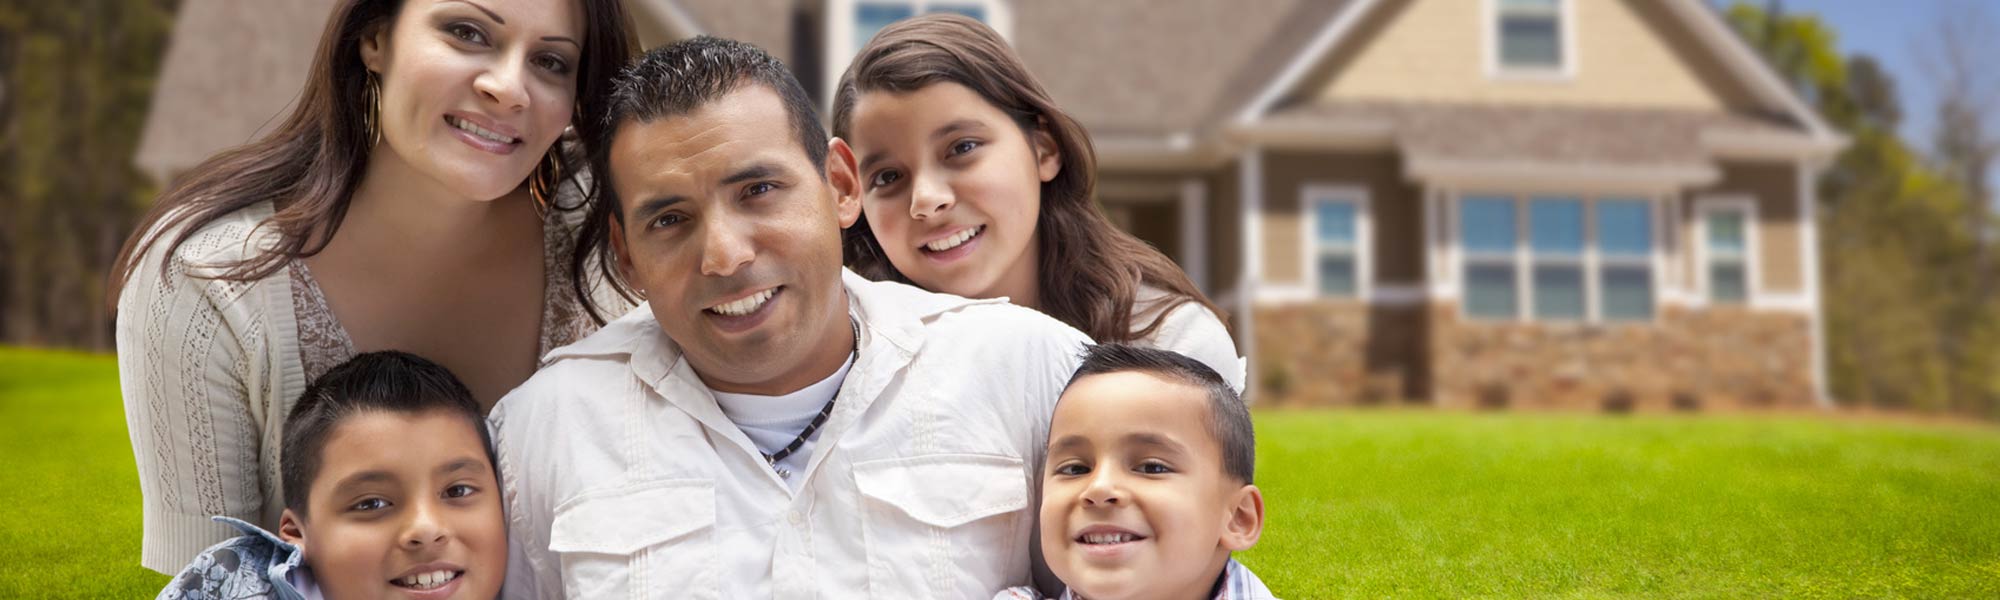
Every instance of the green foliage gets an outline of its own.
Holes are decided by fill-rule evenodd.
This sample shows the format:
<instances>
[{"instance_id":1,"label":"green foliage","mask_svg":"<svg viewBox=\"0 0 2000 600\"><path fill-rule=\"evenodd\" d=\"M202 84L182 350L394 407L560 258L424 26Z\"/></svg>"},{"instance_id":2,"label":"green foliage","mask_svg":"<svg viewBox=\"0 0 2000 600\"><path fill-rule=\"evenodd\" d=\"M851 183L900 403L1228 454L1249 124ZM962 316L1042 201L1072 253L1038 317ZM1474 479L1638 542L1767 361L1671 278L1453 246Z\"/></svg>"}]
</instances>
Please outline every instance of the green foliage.
<instances>
[{"instance_id":1,"label":"green foliage","mask_svg":"<svg viewBox=\"0 0 2000 600\"><path fill-rule=\"evenodd\" d=\"M0 143L0 237L0 338L20 342L108 347L110 324L103 299L106 272L126 234L156 191L131 163L169 30L173 2L157 0L75 0L64 2L10 2L0 5Z\"/></svg>"},{"instance_id":2,"label":"green foliage","mask_svg":"<svg viewBox=\"0 0 2000 600\"><path fill-rule=\"evenodd\" d=\"M1886 597L1991 598L2000 595L2000 521L1989 517L2000 508L2000 431L1981 425L1925 425L1762 416L1627 416L1406 412L1263 412L1256 415L1259 442L1257 480L1267 505L1267 528L1258 546L1238 556L1283 598L1671 598Z\"/></svg>"}]
</instances>

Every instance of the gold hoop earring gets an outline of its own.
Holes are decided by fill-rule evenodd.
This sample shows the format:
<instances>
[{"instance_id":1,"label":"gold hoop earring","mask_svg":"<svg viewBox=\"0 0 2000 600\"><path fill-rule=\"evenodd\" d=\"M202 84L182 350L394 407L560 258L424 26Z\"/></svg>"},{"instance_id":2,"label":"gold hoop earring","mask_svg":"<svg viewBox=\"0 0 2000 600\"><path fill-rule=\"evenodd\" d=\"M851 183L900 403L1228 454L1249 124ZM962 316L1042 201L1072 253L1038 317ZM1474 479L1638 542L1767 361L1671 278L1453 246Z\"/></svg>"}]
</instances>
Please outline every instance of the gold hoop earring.
<instances>
[{"instance_id":1,"label":"gold hoop earring","mask_svg":"<svg viewBox=\"0 0 2000 600\"><path fill-rule=\"evenodd\" d=\"M374 72L369 71L364 92L367 98L368 109L364 116L364 129L372 147L381 143L382 136L380 100L381 95L379 79Z\"/></svg>"}]
</instances>

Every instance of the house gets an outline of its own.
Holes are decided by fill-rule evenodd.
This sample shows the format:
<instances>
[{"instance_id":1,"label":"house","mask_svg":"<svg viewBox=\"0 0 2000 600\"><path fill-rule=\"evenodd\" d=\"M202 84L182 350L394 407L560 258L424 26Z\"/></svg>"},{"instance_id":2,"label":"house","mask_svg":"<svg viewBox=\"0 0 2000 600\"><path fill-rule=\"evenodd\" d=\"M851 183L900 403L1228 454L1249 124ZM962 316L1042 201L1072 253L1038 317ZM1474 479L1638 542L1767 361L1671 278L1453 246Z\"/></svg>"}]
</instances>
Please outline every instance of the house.
<instances>
[{"instance_id":1,"label":"house","mask_svg":"<svg viewBox=\"0 0 2000 600\"><path fill-rule=\"evenodd\" d=\"M983 19L1007 37L1060 103L1089 127L1101 158L1100 201L1112 219L1175 258L1231 315L1239 345L1250 358L1253 397L1266 404L1428 401L1439 406L1612 407L1812 406L1826 403L1813 182L1845 142L1700 0L627 0L649 45L703 33L750 41L785 59L823 101L857 46L888 21L923 12L953 11ZM178 90L267 84L287 95L299 85L270 78L244 83L182 54L243 59L236 48L195 52L182 46L234 41L223 35L188 37L189 21L204 13L280 11L272 7L188 0L138 161L163 178L175 171L161 156L200 157L198 127L161 121ZM241 140L276 109L237 112L224 141ZM310 28L278 36L294 44L318 34Z\"/></svg>"}]
</instances>

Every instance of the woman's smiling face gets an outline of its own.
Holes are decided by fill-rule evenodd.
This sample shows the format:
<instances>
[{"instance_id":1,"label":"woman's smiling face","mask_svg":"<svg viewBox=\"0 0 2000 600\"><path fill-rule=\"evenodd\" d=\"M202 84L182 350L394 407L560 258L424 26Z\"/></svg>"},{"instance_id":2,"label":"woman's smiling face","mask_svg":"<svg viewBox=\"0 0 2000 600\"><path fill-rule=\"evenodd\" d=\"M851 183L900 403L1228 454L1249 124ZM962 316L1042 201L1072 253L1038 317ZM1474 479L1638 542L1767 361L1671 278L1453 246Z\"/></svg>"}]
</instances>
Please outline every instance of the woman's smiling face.
<instances>
[{"instance_id":1,"label":"woman's smiling face","mask_svg":"<svg viewBox=\"0 0 2000 600\"><path fill-rule=\"evenodd\" d=\"M911 92L874 91L861 94L856 101L849 142L857 158L863 193L862 211L875 237L892 264L911 281L927 289L976 298L1010 295L1019 303L1034 305L1036 287L1037 227L1041 206L1041 185L1060 173L1060 158L1052 139L1045 132L1026 132L1015 120L965 85L940 81Z\"/></svg>"},{"instance_id":2,"label":"woman's smiling face","mask_svg":"<svg viewBox=\"0 0 2000 600\"><path fill-rule=\"evenodd\" d=\"M409 0L389 27L361 40L362 61L380 82L379 121L381 140L374 162L433 180L453 194L481 201L502 197L520 186L570 123L575 104L576 71L581 59L582 17L579 3L536 0Z\"/></svg>"}]
</instances>

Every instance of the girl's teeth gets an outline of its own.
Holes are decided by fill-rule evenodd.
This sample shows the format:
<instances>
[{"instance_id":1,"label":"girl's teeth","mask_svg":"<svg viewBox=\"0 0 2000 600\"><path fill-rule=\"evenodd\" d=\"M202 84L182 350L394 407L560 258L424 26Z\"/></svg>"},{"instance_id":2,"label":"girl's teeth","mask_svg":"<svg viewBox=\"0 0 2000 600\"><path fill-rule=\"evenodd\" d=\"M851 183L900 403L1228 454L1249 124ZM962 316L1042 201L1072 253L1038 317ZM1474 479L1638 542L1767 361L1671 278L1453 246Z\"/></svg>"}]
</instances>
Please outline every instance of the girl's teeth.
<instances>
[{"instance_id":1,"label":"girl's teeth","mask_svg":"<svg viewBox=\"0 0 2000 600\"><path fill-rule=\"evenodd\" d=\"M934 252L941 252L957 247L976 235L983 230L983 226L965 229L952 236L926 244L926 248Z\"/></svg>"},{"instance_id":2,"label":"girl's teeth","mask_svg":"<svg viewBox=\"0 0 2000 600\"><path fill-rule=\"evenodd\" d=\"M483 138L502 143L512 143L515 139L482 128L465 119L453 117L449 117L448 122L457 128Z\"/></svg>"},{"instance_id":3,"label":"girl's teeth","mask_svg":"<svg viewBox=\"0 0 2000 600\"><path fill-rule=\"evenodd\" d=\"M742 316L753 312L774 295L776 288L771 288L757 294L735 301L714 307L710 310L719 314L730 316Z\"/></svg>"}]
</instances>

